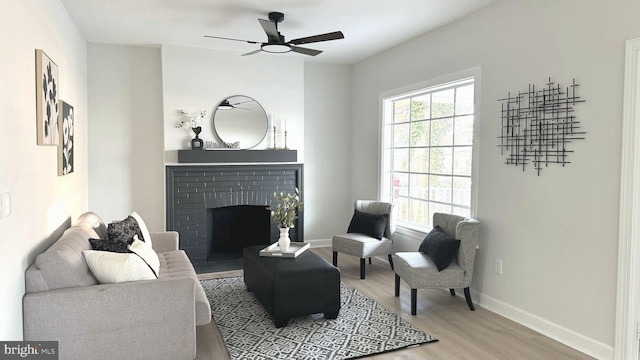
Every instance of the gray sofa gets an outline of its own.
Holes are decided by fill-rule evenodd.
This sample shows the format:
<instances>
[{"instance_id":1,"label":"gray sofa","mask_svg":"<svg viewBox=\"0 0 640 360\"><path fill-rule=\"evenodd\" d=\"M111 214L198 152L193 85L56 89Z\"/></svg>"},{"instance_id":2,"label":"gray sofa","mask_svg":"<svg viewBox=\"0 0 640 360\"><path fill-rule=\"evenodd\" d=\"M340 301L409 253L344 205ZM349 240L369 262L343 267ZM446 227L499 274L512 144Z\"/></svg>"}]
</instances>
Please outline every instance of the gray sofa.
<instances>
[{"instance_id":1,"label":"gray sofa","mask_svg":"<svg viewBox=\"0 0 640 360\"><path fill-rule=\"evenodd\" d=\"M35 262L26 271L26 293L23 299L24 341L59 341L59 359L172 359L194 359L196 355L196 327L208 325L211 320L211 312L207 298L190 261L184 252L178 249L178 232L151 233L152 245L160 260L160 269L157 280L134 281L112 284L99 284L89 268L81 251L91 249L88 239L106 236L106 227L96 214L86 213L79 218L77 225L70 228L45 252L37 256Z\"/></svg>"}]
</instances>

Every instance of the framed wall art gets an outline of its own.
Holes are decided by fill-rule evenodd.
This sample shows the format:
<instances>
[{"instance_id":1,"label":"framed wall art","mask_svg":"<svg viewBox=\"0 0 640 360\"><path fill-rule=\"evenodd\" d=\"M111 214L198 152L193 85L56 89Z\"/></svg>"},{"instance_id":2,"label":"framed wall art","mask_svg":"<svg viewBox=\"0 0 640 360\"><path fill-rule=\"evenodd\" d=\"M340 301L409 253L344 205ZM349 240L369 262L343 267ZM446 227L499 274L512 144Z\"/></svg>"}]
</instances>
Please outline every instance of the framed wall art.
<instances>
[{"instance_id":1,"label":"framed wall art","mask_svg":"<svg viewBox=\"0 0 640 360\"><path fill-rule=\"evenodd\" d=\"M74 109L72 106L61 100L60 103L60 113L58 122L59 124L59 134L60 144L58 147L58 176L65 175L72 173L74 170L74 134L75 120Z\"/></svg>"},{"instance_id":2,"label":"framed wall art","mask_svg":"<svg viewBox=\"0 0 640 360\"><path fill-rule=\"evenodd\" d=\"M58 85L59 81L57 65L40 49L36 49L36 97L37 145L58 145L59 141L58 123L59 115L58 100L59 92Z\"/></svg>"}]
</instances>

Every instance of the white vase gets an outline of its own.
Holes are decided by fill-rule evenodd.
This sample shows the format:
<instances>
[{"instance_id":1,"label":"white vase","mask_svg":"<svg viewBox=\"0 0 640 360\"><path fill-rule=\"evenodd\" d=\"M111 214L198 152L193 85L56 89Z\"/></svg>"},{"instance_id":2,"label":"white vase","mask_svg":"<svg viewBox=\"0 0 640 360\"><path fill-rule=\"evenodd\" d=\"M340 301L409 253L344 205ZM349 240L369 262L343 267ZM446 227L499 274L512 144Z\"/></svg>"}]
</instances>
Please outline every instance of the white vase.
<instances>
[{"instance_id":1,"label":"white vase","mask_svg":"<svg viewBox=\"0 0 640 360\"><path fill-rule=\"evenodd\" d=\"M289 231L290 228L286 227L282 228L279 228L280 234L279 240L278 241L278 245L281 251L284 252L288 251L289 249L290 244Z\"/></svg>"}]
</instances>

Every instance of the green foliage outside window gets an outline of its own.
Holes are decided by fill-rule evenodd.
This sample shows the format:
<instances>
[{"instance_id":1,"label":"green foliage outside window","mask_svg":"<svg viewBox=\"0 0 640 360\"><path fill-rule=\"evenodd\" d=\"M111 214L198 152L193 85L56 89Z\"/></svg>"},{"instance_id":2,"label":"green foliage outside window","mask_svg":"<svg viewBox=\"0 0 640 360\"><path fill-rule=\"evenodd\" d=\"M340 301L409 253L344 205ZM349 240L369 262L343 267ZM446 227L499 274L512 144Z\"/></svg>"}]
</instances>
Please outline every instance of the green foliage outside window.
<instances>
[{"instance_id":1,"label":"green foliage outside window","mask_svg":"<svg viewBox=\"0 0 640 360\"><path fill-rule=\"evenodd\" d=\"M392 101L393 107L392 119L386 121L386 136L391 136L390 167L385 164L385 172L390 177L385 184L389 184L391 200L395 203L400 221L424 225L428 224L434 211L442 211L470 216L471 158L473 119L473 83L466 82L459 86L454 85L450 88L421 94Z\"/></svg>"}]
</instances>

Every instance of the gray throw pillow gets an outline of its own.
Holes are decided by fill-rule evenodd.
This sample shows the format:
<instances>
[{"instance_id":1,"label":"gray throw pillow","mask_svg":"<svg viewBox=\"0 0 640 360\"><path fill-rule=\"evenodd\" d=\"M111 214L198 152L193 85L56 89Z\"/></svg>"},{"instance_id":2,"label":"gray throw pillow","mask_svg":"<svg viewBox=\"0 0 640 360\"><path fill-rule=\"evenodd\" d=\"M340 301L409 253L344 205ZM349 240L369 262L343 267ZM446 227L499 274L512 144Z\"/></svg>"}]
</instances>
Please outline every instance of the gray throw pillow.
<instances>
[{"instance_id":1,"label":"gray throw pillow","mask_svg":"<svg viewBox=\"0 0 640 360\"><path fill-rule=\"evenodd\" d=\"M89 241L91 245L93 250L106 251L120 253L128 253L132 252L128 249L128 242L118 240L116 241L90 238Z\"/></svg>"},{"instance_id":2,"label":"gray throw pillow","mask_svg":"<svg viewBox=\"0 0 640 360\"><path fill-rule=\"evenodd\" d=\"M129 244L133 243L134 239L133 240L134 235L138 235L138 239L144 241L142 233L137 221L132 216L128 216L127 218L123 220L118 222L110 223L107 227L107 231L109 240L114 241L123 241Z\"/></svg>"}]
</instances>

